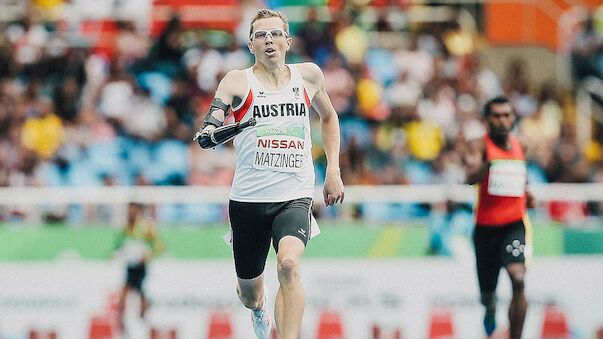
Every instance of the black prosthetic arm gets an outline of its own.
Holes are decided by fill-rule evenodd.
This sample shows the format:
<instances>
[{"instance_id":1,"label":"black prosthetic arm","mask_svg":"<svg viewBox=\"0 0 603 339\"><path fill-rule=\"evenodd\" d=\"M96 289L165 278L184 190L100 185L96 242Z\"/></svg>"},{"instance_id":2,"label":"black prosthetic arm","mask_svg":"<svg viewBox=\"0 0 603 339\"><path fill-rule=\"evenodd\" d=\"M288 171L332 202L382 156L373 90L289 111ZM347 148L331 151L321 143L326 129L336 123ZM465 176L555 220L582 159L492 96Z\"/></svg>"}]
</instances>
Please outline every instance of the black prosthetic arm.
<instances>
[{"instance_id":1,"label":"black prosthetic arm","mask_svg":"<svg viewBox=\"0 0 603 339\"><path fill-rule=\"evenodd\" d=\"M211 148L229 141L237 135L244 129L248 127L255 126L256 122L254 118L252 118L244 122L239 122L232 124L224 125L216 128L210 131L203 131L197 132L194 139L198 141L199 145L204 149Z\"/></svg>"}]
</instances>

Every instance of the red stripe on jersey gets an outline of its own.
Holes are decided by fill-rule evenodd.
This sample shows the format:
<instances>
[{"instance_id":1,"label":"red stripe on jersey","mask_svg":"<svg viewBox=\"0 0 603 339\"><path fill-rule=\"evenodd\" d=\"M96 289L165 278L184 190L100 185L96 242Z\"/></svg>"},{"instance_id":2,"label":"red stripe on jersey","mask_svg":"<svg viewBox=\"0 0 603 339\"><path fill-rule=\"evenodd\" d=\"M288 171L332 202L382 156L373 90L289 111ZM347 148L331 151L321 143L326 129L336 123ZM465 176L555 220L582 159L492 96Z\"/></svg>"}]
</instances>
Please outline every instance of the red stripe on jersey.
<instances>
[{"instance_id":1,"label":"red stripe on jersey","mask_svg":"<svg viewBox=\"0 0 603 339\"><path fill-rule=\"evenodd\" d=\"M245 102L242 107L233 112L234 118L235 118L235 122L239 122L246 114L251 106L251 105L253 101L253 93L251 89L250 89Z\"/></svg>"},{"instance_id":2,"label":"red stripe on jersey","mask_svg":"<svg viewBox=\"0 0 603 339\"><path fill-rule=\"evenodd\" d=\"M304 92L305 100L307 104L309 110L311 107L311 105L309 97L305 88L304 87Z\"/></svg>"}]
</instances>

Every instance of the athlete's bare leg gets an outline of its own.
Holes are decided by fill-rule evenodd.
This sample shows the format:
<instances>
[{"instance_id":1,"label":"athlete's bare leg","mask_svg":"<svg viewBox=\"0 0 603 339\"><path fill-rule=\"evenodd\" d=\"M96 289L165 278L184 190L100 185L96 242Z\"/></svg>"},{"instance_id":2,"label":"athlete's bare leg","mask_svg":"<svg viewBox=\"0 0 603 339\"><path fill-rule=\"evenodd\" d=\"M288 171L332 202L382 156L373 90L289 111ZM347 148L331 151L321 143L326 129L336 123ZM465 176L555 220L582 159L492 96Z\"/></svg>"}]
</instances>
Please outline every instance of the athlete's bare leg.
<instances>
[{"instance_id":1,"label":"athlete's bare leg","mask_svg":"<svg viewBox=\"0 0 603 339\"><path fill-rule=\"evenodd\" d=\"M126 300L130 289L127 285L124 285L121 290L119 295L118 306L118 316L119 326L122 331L124 328L124 317L126 304Z\"/></svg>"},{"instance_id":2,"label":"athlete's bare leg","mask_svg":"<svg viewBox=\"0 0 603 339\"><path fill-rule=\"evenodd\" d=\"M282 328L284 320L284 312L285 308L283 304L284 302L282 290L283 289L279 288L276 294L275 301L275 311L274 309L275 322L278 334L283 333L283 328Z\"/></svg>"},{"instance_id":3,"label":"athlete's bare leg","mask_svg":"<svg viewBox=\"0 0 603 339\"><path fill-rule=\"evenodd\" d=\"M252 310L258 310L262 308L264 303L264 274L262 273L258 277L250 279L244 279L238 278L237 293L239 297L244 306Z\"/></svg>"},{"instance_id":4,"label":"athlete's bare leg","mask_svg":"<svg viewBox=\"0 0 603 339\"><path fill-rule=\"evenodd\" d=\"M143 318L146 316L146 313L150 306L150 303L145 294L141 291L140 292L140 302L141 300L140 309L140 317Z\"/></svg>"},{"instance_id":5,"label":"athlete's bare leg","mask_svg":"<svg viewBox=\"0 0 603 339\"><path fill-rule=\"evenodd\" d=\"M512 282L513 294L509 308L509 316L510 330L509 334L511 339L520 339L522 332L527 309L527 302L524 291L524 287L525 265L522 263L512 263L507 266L506 269Z\"/></svg>"},{"instance_id":6,"label":"athlete's bare leg","mask_svg":"<svg viewBox=\"0 0 603 339\"><path fill-rule=\"evenodd\" d=\"M300 277L300 263L305 247L301 240L292 236L285 236L279 241L277 259L277 269L280 286L276 298L275 314L279 339L298 339L304 308L304 293Z\"/></svg>"}]
</instances>

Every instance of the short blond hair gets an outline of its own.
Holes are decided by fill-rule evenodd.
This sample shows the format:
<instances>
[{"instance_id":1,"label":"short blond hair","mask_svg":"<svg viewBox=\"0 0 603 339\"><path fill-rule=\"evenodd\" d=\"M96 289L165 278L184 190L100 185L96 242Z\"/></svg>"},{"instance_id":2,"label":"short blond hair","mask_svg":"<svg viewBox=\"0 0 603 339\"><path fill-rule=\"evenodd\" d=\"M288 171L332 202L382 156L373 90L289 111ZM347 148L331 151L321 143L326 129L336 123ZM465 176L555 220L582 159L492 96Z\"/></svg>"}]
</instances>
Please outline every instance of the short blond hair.
<instances>
[{"instance_id":1,"label":"short blond hair","mask_svg":"<svg viewBox=\"0 0 603 339\"><path fill-rule=\"evenodd\" d=\"M289 27L288 20L284 13L283 13L279 11L275 11L268 9L259 9L254 18L251 21L250 26L250 30L249 35L253 34L253 25L257 20L274 17L278 17L279 18L283 21L284 25L284 29L287 34L289 34Z\"/></svg>"}]
</instances>

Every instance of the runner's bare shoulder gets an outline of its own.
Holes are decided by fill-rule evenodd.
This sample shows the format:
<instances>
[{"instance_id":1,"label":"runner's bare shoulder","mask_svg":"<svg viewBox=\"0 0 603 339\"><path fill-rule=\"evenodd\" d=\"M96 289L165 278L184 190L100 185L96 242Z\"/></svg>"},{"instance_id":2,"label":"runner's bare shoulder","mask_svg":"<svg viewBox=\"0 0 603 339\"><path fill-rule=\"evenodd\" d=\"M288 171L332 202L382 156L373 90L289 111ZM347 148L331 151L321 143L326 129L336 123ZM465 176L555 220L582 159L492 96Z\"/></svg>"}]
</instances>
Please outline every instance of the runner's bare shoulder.
<instances>
[{"instance_id":1,"label":"runner's bare shoulder","mask_svg":"<svg viewBox=\"0 0 603 339\"><path fill-rule=\"evenodd\" d=\"M307 88L309 97L313 98L315 93L319 90L324 89L324 75L319 67L315 64L311 62L305 62L297 64L298 69L300 72Z\"/></svg>"},{"instance_id":2,"label":"runner's bare shoulder","mask_svg":"<svg viewBox=\"0 0 603 339\"><path fill-rule=\"evenodd\" d=\"M236 97L243 98L247 89L247 78L244 70L232 70L227 72L221 81L218 87L218 93L223 93L231 97Z\"/></svg>"}]
</instances>

